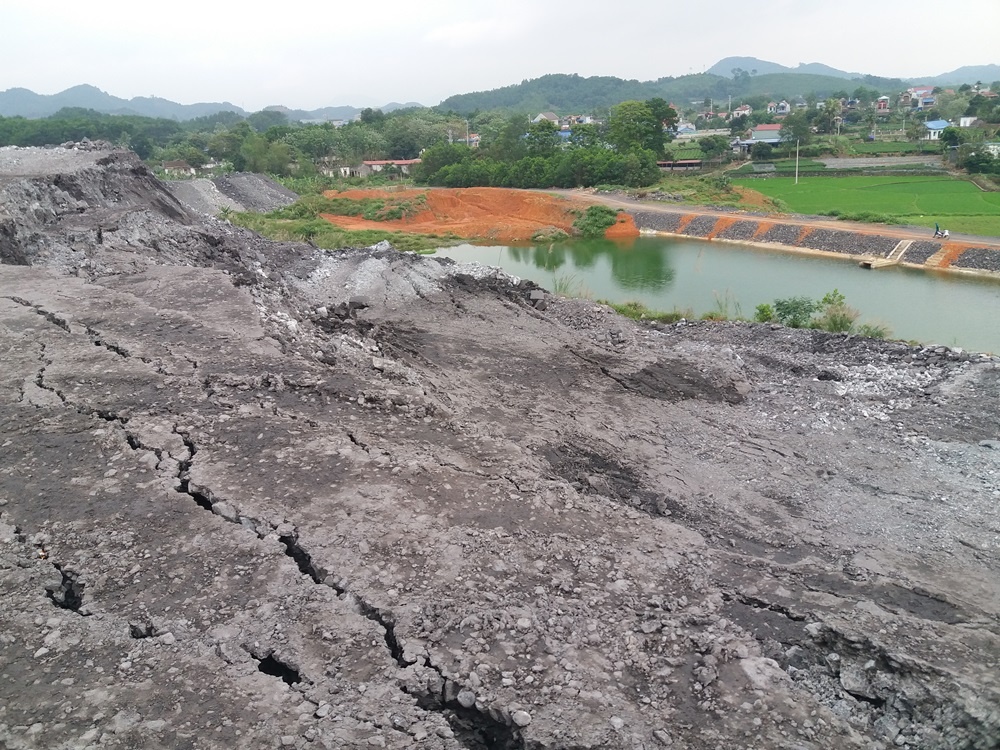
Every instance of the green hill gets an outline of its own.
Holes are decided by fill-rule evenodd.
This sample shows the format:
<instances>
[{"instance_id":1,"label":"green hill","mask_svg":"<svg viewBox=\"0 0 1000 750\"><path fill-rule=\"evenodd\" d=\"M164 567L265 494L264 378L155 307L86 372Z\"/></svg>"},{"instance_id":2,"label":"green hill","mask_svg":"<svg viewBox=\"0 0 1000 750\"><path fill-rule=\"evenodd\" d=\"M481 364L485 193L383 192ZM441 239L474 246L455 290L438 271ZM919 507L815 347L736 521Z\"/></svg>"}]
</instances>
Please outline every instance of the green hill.
<instances>
[{"instance_id":1,"label":"green hill","mask_svg":"<svg viewBox=\"0 0 1000 750\"><path fill-rule=\"evenodd\" d=\"M735 104L737 98L757 95L789 99L814 94L821 100L836 91L851 91L861 85L887 91L897 91L906 87L902 81L868 76L851 80L832 76L784 72L764 74L735 79L710 73L703 73L643 82L612 77L583 77L573 74L551 74L494 90L455 95L438 104L438 110L467 114L477 111L503 110L535 113L545 111L564 113L592 112L610 107L627 100L659 97L683 106L689 102L711 97L717 102L732 96Z\"/></svg>"}]
</instances>

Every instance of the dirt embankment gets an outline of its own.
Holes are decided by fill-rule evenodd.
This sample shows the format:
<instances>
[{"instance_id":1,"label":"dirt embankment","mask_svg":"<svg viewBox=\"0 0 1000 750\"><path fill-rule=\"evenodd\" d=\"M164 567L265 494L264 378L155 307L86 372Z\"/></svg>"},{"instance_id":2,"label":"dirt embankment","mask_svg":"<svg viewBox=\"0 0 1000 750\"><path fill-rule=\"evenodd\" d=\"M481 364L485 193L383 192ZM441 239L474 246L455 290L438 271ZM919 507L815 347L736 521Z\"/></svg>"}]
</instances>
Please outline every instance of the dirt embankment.
<instances>
[{"instance_id":1,"label":"dirt embankment","mask_svg":"<svg viewBox=\"0 0 1000 750\"><path fill-rule=\"evenodd\" d=\"M353 230L370 229L403 231L422 234L454 235L472 239L487 240L500 243L530 241L537 232L548 233L554 228L573 235L573 221L593 202L535 192L497 188L468 188L394 191L375 190L331 191L326 196L357 200L381 199L422 201L424 207L408 217L385 221L375 221L354 217L324 214L323 218L345 229ZM605 236L619 238L639 236L632 216L621 212L618 223L609 229Z\"/></svg>"}]
</instances>

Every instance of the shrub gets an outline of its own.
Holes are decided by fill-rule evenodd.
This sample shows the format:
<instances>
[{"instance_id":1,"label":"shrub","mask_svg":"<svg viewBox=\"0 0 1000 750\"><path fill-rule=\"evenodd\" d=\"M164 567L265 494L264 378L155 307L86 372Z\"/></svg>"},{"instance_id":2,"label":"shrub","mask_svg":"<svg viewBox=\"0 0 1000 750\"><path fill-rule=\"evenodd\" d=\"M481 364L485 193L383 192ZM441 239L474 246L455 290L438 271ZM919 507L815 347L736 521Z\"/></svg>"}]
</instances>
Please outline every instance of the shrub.
<instances>
[{"instance_id":1,"label":"shrub","mask_svg":"<svg viewBox=\"0 0 1000 750\"><path fill-rule=\"evenodd\" d=\"M855 323L860 314L857 310L844 304L828 305L821 317L814 322L816 328L830 332L839 333L851 332L854 328Z\"/></svg>"},{"instance_id":2,"label":"shrub","mask_svg":"<svg viewBox=\"0 0 1000 750\"><path fill-rule=\"evenodd\" d=\"M776 314L772 306L766 303L761 303L755 309L754 320L761 323L775 322L777 319Z\"/></svg>"},{"instance_id":3,"label":"shrub","mask_svg":"<svg viewBox=\"0 0 1000 750\"><path fill-rule=\"evenodd\" d=\"M588 207L584 215L574 221L573 227L584 237L593 238L603 237L606 230L617 222L617 211L606 206L596 205Z\"/></svg>"},{"instance_id":4,"label":"shrub","mask_svg":"<svg viewBox=\"0 0 1000 750\"><path fill-rule=\"evenodd\" d=\"M860 325L857 330L858 335L878 339L884 339L889 336L890 330L887 326L879 324L872 324L866 323Z\"/></svg>"},{"instance_id":5,"label":"shrub","mask_svg":"<svg viewBox=\"0 0 1000 750\"><path fill-rule=\"evenodd\" d=\"M784 325L794 328L802 328L808 326L812 316L819 308L819 304L815 301L806 297L799 297L774 300L774 314L776 319Z\"/></svg>"}]
</instances>

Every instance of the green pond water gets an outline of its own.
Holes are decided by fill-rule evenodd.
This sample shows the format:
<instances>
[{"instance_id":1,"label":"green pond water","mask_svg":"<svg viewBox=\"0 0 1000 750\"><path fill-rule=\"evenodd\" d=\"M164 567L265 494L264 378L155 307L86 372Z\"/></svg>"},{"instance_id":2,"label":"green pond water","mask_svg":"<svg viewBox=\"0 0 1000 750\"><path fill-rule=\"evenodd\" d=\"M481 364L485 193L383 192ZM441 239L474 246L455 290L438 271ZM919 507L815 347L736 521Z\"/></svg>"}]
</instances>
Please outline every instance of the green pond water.
<instances>
[{"instance_id":1,"label":"green pond water","mask_svg":"<svg viewBox=\"0 0 1000 750\"><path fill-rule=\"evenodd\" d=\"M655 310L692 310L696 316L721 310L734 317L752 318L756 305L798 295L818 299L836 287L861 314L860 322L887 324L893 338L961 347L970 350L1000 353L1000 281L898 267L870 270L859 267L855 258L833 259L700 240L657 237L642 237L628 241L590 240L539 246L510 247L462 245L438 250L437 255L498 266L513 275L531 280L543 287L572 295L617 302L638 301Z\"/></svg>"}]
</instances>

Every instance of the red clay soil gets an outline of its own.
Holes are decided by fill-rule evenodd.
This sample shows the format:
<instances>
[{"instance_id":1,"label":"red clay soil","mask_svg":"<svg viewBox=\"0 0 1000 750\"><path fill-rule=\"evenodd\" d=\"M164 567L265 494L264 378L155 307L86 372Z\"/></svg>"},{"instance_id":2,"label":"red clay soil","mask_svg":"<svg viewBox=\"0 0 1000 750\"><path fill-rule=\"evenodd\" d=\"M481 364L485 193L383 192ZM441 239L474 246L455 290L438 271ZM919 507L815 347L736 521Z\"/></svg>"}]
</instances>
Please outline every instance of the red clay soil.
<instances>
[{"instance_id":1,"label":"red clay soil","mask_svg":"<svg viewBox=\"0 0 1000 750\"><path fill-rule=\"evenodd\" d=\"M425 196L426 208L407 218L387 221L371 221L357 217L323 214L323 218L347 230L371 229L442 235L450 233L463 238L486 240L502 243L507 242L529 241L536 231L554 228L573 234L573 224L579 212L586 209L591 203L536 192L497 188L466 188L456 189L406 190L402 191L360 190L327 193L328 198L339 197L353 199L386 199L395 202ZM639 234L631 217L623 212L606 236L633 237Z\"/></svg>"},{"instance_id":2,"label":"red clay soil","mask_svg":"<svg viewBox=\"0 0 1000 750\"><path fill-rule=\"evenodd\" d=\"M959 258L969 247L969 245L952 242L948 242L943 245L944 254L937 266L943 269L947 268Z\"/></svg>"}]
</instances>

